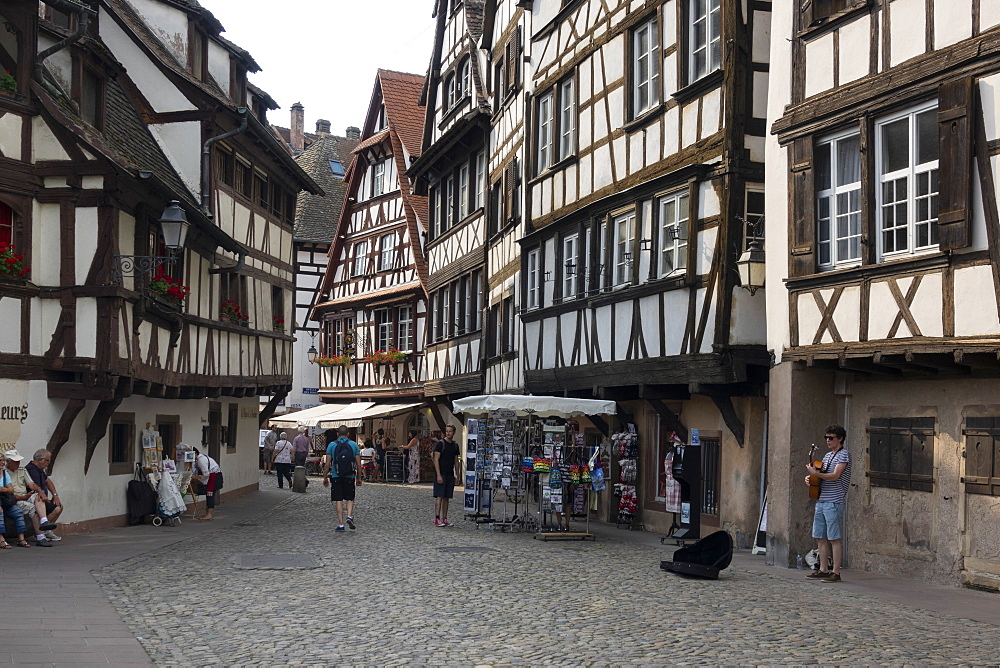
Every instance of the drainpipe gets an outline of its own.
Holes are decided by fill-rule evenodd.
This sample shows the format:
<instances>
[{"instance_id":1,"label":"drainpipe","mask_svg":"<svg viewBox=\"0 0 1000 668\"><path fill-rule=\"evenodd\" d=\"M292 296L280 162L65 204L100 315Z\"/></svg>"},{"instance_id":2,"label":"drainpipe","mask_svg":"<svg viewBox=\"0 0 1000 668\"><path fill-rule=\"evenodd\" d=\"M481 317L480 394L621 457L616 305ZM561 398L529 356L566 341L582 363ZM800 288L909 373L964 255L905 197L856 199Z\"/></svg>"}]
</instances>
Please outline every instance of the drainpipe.
<instances>
[{"instance_id":1,"label":"drainpipe","mask_svg":"<svg viewBox=\"0 0 1000 668\"><path fill-rule=\"evenodd\" d=\"M61 97L62 93L46 81L44 77L43 62L50 56L78 41L82 38L88 28L90 18L98 16L95 11L87 7L82 6L68 0L45 0L46 4L58 9L79 15L78 27L74 33L46 49L38 53L35 59L34 78L40 84L51 94Z\"/></svg>"},{"instance_id":2,"label":"drainpipe","mask_svg":"<svg viewBox=\"0 0 1000 668\"><path fill-rule=\"evenodd\" d=\"M211 220L212 216L210 204L210 178L211 146L220 141L241 134L246 131L248 122L248 108L238 106L237 111L241 117L241 124L235 129L220 135L212 137L204 142L202 154L201 209L203 214ZM239 271L244 266L246 253L242 249L238 254L237 264L233 267L209 273L219 273L223 272L230 273Z\"/></svg>"}]
</instances>

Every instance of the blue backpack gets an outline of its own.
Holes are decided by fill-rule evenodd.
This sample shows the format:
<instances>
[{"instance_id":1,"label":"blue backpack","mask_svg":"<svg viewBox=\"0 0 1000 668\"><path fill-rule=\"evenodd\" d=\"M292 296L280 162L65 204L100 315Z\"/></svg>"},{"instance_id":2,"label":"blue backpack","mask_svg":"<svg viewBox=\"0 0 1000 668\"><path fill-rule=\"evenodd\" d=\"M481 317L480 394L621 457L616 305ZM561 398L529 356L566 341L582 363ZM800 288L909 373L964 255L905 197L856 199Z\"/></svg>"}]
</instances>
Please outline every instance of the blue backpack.
<instances>
[{"instance_id":1,"label":"blue backpack","mask_svg":"<svg viewBox=\"0 0 1000 668\"><path fill-rule=\"evenodd\" d=\"M349 477L355 475L355 455L348 439L342 437L337 439L337 445L334 451L333 460L334 469L338 477Z\"/></svg>"}]
</instances>

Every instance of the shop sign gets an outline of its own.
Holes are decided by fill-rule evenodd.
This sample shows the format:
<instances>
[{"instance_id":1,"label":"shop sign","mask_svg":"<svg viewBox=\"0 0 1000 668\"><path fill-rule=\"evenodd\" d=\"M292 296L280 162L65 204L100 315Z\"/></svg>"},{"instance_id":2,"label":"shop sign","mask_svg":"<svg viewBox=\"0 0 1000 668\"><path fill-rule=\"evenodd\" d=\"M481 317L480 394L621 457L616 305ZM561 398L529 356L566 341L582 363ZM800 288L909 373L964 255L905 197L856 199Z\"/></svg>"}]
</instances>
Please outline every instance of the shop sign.
<instances>
[{"instance_id":1,"label":"shop sign","mask_svg":"<svg viewBox=\"0 0 1000 668\"><path fill-rule=\"evenodd\" d=\"M303 387L302 390L302 394L309 394L314 395L318 394L318 388L313 388Z\"/></svg>"},{"instance_id":2,"label":"shop sign","mask_svg":"<svg viewBox=\"0 0 1000 668\"><path fill-rule=\"evenodd\" d=\"M259 412L253 407L242 406L240 410L240 415L241 419L252 419L256 420L259 416Z\"/></svg>"},{"instance_id":3,"label":"shop sign","mask_svg":"<svg viewBox=\"0 0 1000 668\"><path fill-rule=\"evenodd\" d=\"M15 448L21 433L22 426L29 417L29 404L25 399L28 393L28 381L0 380L0 452Z\"/></svg>"}]
</instances>

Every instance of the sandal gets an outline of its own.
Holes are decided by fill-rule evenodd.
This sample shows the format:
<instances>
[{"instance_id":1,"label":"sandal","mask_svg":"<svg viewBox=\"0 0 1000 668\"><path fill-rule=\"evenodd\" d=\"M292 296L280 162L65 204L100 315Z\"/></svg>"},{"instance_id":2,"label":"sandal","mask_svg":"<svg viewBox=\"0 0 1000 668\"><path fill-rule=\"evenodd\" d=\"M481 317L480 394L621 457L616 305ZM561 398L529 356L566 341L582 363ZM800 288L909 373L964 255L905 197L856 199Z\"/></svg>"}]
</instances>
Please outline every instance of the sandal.
<instances>
[{"instance_id":1,"label":"sandal","mask_svg":"<svg viewBox=\"0 0 1000 668\"><path fill-rule=\"evenodd\" d=\"M29 548L31 547L26 540L22 539L22 540L17 541L16 545L19 547L25 548Z\"/></svg>"},{"instance_id":2,"label":"sandal","mask_svg":"<svg viewBox=\"0 0 1000 668\"><path fill-rule=\"evenodd\" d=\"M1 539L0 540L0 549L13 549L13 547L5 541Z\"/></svg>"}]
</instances>

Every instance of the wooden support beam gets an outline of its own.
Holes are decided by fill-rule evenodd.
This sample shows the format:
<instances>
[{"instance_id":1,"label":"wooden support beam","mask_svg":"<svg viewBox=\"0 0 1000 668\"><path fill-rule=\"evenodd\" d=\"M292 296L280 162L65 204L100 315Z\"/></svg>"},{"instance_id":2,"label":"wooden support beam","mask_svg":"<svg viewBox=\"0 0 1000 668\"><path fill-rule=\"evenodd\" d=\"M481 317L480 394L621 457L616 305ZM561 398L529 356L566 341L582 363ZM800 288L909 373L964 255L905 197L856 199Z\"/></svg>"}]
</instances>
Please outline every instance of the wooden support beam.
<instances>
[{"instance_id":1,"label":"wooden support beam","mask_svg":"<svg viewBox=\"0 0 1000 668\"><path fill-rule=\"evenodd\" d=\"M733 434L741 448L745 447L745 427L734 406L732 400L729 396L713 396L711 398L719 410L728 428Z\"/></svg>"},{"instance_id":2,"label":"wooden support beam","mask_svg":"<svg viewBox=\"0 0 1000 668\"><path fill-rule=\"evenodd\" d=\"M92 457L100 440L105 436L110 418L125 398L124 394L119 394L111 400L100 402L86 430L86 451L84 473L88 472Z\"/></svg>"},{"instance_id":3,"label":"wooden support beam","mask_svg":"<svg viewBox=\"0 0 1000 668\"><path fill-rule=\"evenodd\" d=\"M838 365L841 369L858 373L898 377L902 375L902 371L898 369L882 365L876 364L871 361L862 359L848 358L842 356L838 361Z\"/></svg>"},{"instance_id":4,"label":"wooden support beam","mask_svg":"<svg viewBox=\"0 0 1000 668\"><path fill-rule=\"evenodd\" d=\"M274 394L265 406L259 413L259 417L258 424L264 426L274 413L278 404L287 397L288 390L284 389Z\"/></svg>"},{"instance_id":5,"label":"wooden support beam","mask_svg":"<svg viewBox=\"0 0 1000 668\"><path fill-rule=\"evenodd\" d=\"M595 427L606 437L611 437L611 430L609 425L602 417L598 416L588 416L588 418Z\"/></svg>"},{"instance_id":6,"label":"wooden support beam","mask_svg":"<svg viewBox=\"0 0 1000 668\"><path fill-rule=\"evenodd\" d=\"M86 404L85 400L78 398L69 401L47 444L46 448L52 456L46 471L51 474L59 453L63 446L68 440L74 421Z\"/></svg>"},{"instance_id":7,"label":"wooden support beam","mask_svg":"<svg viewBox=\"0 0 1000 668\"><path fill-rule=\"evenodd\" d=\"M688 431L678 416L665 405L661 400L653 398L646 398L647 403L655 410L668 427L678 435L684 443L688 443Z\"/></svg>"}]
</instances>

